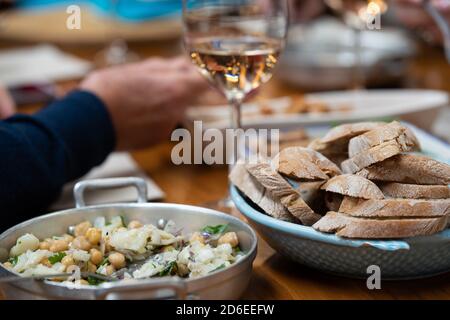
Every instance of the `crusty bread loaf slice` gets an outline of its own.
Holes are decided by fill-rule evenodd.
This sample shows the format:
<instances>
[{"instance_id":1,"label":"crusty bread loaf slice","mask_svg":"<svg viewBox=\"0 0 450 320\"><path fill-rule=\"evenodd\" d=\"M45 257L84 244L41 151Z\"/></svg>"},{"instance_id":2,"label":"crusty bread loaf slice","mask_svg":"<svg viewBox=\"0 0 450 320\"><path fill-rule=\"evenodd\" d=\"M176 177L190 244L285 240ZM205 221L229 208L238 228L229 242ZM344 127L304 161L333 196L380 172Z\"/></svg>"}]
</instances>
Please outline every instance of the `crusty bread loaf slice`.
<instances>
[{"instance_id":1,"label":"crusty bread loaf slice","mask_svg":"<svg viewBox=\"0 0 450 320\"><path fill-rule=\"evenodd\" d=\"M349 157L353 157L376 146L393 139L399 139L401 144L405 144L411 146L411 149L419 149L418 141L412 131L407 128L396 121L391 122L391 123L379 126L374 129L353 138L349 142L348 149Z\"/></svg>"},{"instance_id":2,"label":"crusty bread loaf slice","mask_svg":"<svg viewBox=\"0 0 450 320\"><path fill-rule=\"evenodd\" d=\"M329 211L326 215L313 225L313 228L321 232L334 233L339 236L349 238L376 239L403 238L430 235L440 232L446 228L448 217L427 218L403 219L371 219L352 217L342 213Z\"/></svg>"},{"instance_id":3,"label":"crusty bread loaf slice","mask_svg":"<svg viewBox=\"0 0 450 320\"><path fill-rule=\"evenodd\" d=\"M326 180L341 173L340 169L335 164L318 152L311 149L300 147L290 147L283 150L276 155L272 161L272 166L281 174L289 178L297 180Z\"/></svg>"},{"instance_id":4,"label":"crusty bread loaf slice","mask_svg":"<svg viewBox=\"0 0 450 320\"><path fill-rule=\"evenodd\" d=\"M299 192L292 187L282 176L273 169L270 163L261 162L255 164L251 163L247 164L246 168L251 175L268 191L285 206L288 211L295 217L300 220L302 224L310 226L316 222L321 216L314 212L303 200Z\"/></svg>"},{"instance_id":5,"label":"crusty bread loaf slice","mask_svg":"<svg viewBox=\"0 0 450 320\"><path fill-rule=\"evenodd\" d=\"M342 162L341 167L344 173L355 173L373 164L377 163L401 153L405 151L409 151L408 147L400 143L395 139L383 143L368 150L366 152L360 153L349 159Z\"/></svg>"},{"instance_id":6,"label":"crusty bread loaf slice","mask_svg":"<svg viewBox=\"0 0 450 320\"><path fill-rule=\"evenodd\" d=\"M380 188L384 195L388 197L395 198L418 199L443 199L450 198L450 190L448 186L444 185L427 185L407 184L392 182L386 182L384 183L379 183Z\"/></svg>"},{"instance_id":7,"label":"crusty bread loaf slice","mask_svg":"<svg viewBox=\"0 0 450 320\"><path fill-rule=\"evenodd\" d=\"M371 180L417 184L438 185L446 185L450 184L450 166L423 155L409 154L401 154L372 165L361 170L357 174Z\"/></svg>"},{"instance_id":8,"label":"crusty bread loaf slice","mask_svg":"<svg viewBox=\"0 0 450 320\"><path fill-rule=\"evenodd\" d=\"M351 174L345 174L343 175L335 176L322 185L321 189L325 190L328 192L332 192L348 196L367 199L385 199L383 194L376 184L371 181L360 176L355 175Z\"/></svg>"},{"instance_id":9,"label":"crusty bread loaf slice","mask_svg":"<svg viewBox=\"0 0 450 320\"><path fill-rule=\"evenodd\" d=\"M434 199L430 200L420 199L398 199L368 200L349 197L344 197L338 212L357 217L378 218L400 218L423 217L436 217L445 216L450 213L450 199Z\"/></svg>"},{"instance_id":10,"label":"crusty bread loaf slice","mask_svg":"<svg viewBox=\"0 0 450 320\"><path fill-rule=\"evenodd\" d=\"M386 124L382 122L361 122L359 123L345 124L337 126L328 131L326 135L322 138L314 139L308 146L308 147L321 153L325 155L325 156L341 154L347 154L348 150L348 143L350 139L373 129L380 125Z\"/></svg>"},{"instance_id":11,"label":"crusty bread loaf slice","mask_svg":"<svg viewBox=\"0 0 450 320\"><path fill-rule=\"evenodd\" d=\"M271 192L267 190L252 176L246 170L244 162L238 161L232 170L229 176L230 181L240 190L253 202L266 212L269 215L277 219L292 222L299 222L281 203L279 199L273 196Z\"/></svg>"}]
</instances>

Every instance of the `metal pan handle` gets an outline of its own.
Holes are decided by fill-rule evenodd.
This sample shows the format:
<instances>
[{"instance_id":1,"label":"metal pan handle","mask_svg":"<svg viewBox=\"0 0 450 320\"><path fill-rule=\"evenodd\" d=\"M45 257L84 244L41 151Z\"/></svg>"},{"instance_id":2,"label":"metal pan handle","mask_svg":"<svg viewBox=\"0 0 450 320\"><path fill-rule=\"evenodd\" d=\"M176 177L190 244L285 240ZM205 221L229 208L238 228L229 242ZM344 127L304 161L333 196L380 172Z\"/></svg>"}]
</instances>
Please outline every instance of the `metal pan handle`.
<instances>
[{"instance_id":1,"label":"metal pan handle","mask_svg":"<svg viewBox=\"0 0 450 320\"><path fill-rule=\"evenodd\" d=\"M187 295L187 291L185 281L178 277L171 277L173 278L144 280L138 280L132 284L118 285L102 289L97 295L97 299L106 300L146 300L160 298L170 298L180 300L186 299ZM165 296L161 294L165 292Z\"/></svg>"},{"instance_id":2,"label":"metal pan handle","mask_svg":"<svg viewBox=\"0 0 450 320\"><path fill-rule=\"evenodd\" d=\"M119 178L93 179L89 180L81 181L76 184L73 191L76 207L77 208L81 208L86 206L84 197L84 193L86 189L101 189L116 188L134 186L137 190L138 196L137 203L143 203L147 202L147 186L146 182L142 178L132 177L121 177Z\"/></svg>"}]
</instances>

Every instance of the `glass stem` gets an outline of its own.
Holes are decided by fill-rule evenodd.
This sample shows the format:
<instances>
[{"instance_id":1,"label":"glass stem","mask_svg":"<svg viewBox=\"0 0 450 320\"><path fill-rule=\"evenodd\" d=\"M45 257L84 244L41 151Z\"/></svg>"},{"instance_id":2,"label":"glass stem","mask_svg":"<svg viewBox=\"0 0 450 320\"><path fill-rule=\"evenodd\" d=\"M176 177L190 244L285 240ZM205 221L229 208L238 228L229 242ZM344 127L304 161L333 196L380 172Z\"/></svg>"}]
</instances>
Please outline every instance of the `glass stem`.
<instances>
[{"instance_id":1,"label":"glass stem","mask_svg":"<svg viewBox=\"0 0 450 320\"><path fill-rule=\"evenodd\" d=\"M353 71L353 89L357 90L365 88L365 82L363 70L362 59L362 34L361 29L356 27L353 32L354 36L354 51L355 61Z\"/></svg>"},{"instance_id":2,"label":"glass stem","mask_svg":"<svg viewBox=\"0 0 450 320\"><path fill-rule=\"evenodd\" d=\"M231 129L235 130L236 138L236 144L234 149L237 153L233 152L230 156L229 163L229 172L233 167L234 163L241 157L241 151L242 145L241 147L240 131L242 130L237 130L242 128L241 123L241 111L242 99L232 98L228 101L231 107ZM232 143L231 142L226 143Z\"/></svg>"}]
</instances>

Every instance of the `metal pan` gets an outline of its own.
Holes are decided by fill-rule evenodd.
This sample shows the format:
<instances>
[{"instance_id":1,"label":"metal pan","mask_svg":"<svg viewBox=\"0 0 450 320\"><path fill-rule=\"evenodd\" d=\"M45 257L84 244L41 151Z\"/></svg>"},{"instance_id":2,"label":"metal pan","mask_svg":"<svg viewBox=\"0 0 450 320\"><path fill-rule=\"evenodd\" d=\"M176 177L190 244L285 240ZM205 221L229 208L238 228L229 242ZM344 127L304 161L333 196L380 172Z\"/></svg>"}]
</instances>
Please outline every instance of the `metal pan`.
<instances>
[{"instance_id":1,"label":"metal pan","mask_svg":"<svg viewBox=\"0 0 450 320\"><path fill-rule=\"evenodd\" d=\"M6 299L152 299L170 298L185 299L236 299L240 297L248 285L252 270L252 263L256 256L257 238L255 233L248 225L236 218L210 209L186 205L162 203L146 203L146 183L140 178L114 178L112 179L89 180L78 183L74 189L76 208L52 213L23 222L7 230L0 235L0 261L5 261L10 248L14 245L17 238L26 233L32 233L41 239L66 232L68 227L84 220L93 221L96 217L101 216L108 218L119 215L123 216L128 220L136 219L146 223L157 225L159 219L173 220L186 234L199 229L206 225L223 224L228 224L230 231L236 232L239 238L241 248L247 255L226 269L216 271L206 276L195 278L183 279L176 277L157 278L130 282L123 282L105 283L97 287L84 287L73 289L56 282L31 280L26 282L8 283L0 283L0 287ZM86 206L84 200L85 189L114 188L132 186L136 187L138 194L138 203L123 203ZM15 275L0 265L0 277Z\"/></svg>"}]
</instances>

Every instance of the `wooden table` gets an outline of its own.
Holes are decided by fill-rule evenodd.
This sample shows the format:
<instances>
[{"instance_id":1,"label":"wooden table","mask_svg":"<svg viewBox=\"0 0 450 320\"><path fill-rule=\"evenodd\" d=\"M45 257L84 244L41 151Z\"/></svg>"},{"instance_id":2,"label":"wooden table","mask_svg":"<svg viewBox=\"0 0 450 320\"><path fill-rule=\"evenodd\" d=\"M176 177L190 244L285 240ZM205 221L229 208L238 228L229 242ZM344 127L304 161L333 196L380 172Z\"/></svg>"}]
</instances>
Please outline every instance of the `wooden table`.
<instances>
[{"instance_id":1,"label":"wooden table","mask_svg":"<svg viewBox=\"0 0 450 320\"><path fill-rule=\"evenodd\" d=\"M367 289L365 281L361 280L348 279L325 274L294 263L278 254L260 239L258 250L258 255L254 264L254 270L250 285L244 295L243 299L450 299L450 274L424 280L416 280L396 282L382 282L382 289L373 291ZM184 166L176 166L170 162L170 153L172 145L168 142L155 147L137 152L133 152L133 156L146 173L163 189L167 196L165 201L169 202L189 204L199 204L223 198L227 192L227 168L218 166L202 166L198 165ZM450 90L450 69L439 49L427 49L423 54L413 61L409 70L409 74L406 80L406 86ZM173 55L179 51L179 42L160 42L149 44L136 44L131 47L143 57L157 55ZM275 78L268 85L261 90L261 95L268 97L287 95L296 92L294 89L287 87ZM92 59L99 47L69 47L62 48L83 58ZM2 46L9 46L14 45L10 43Z\"/></svg>"}]
</instances>

